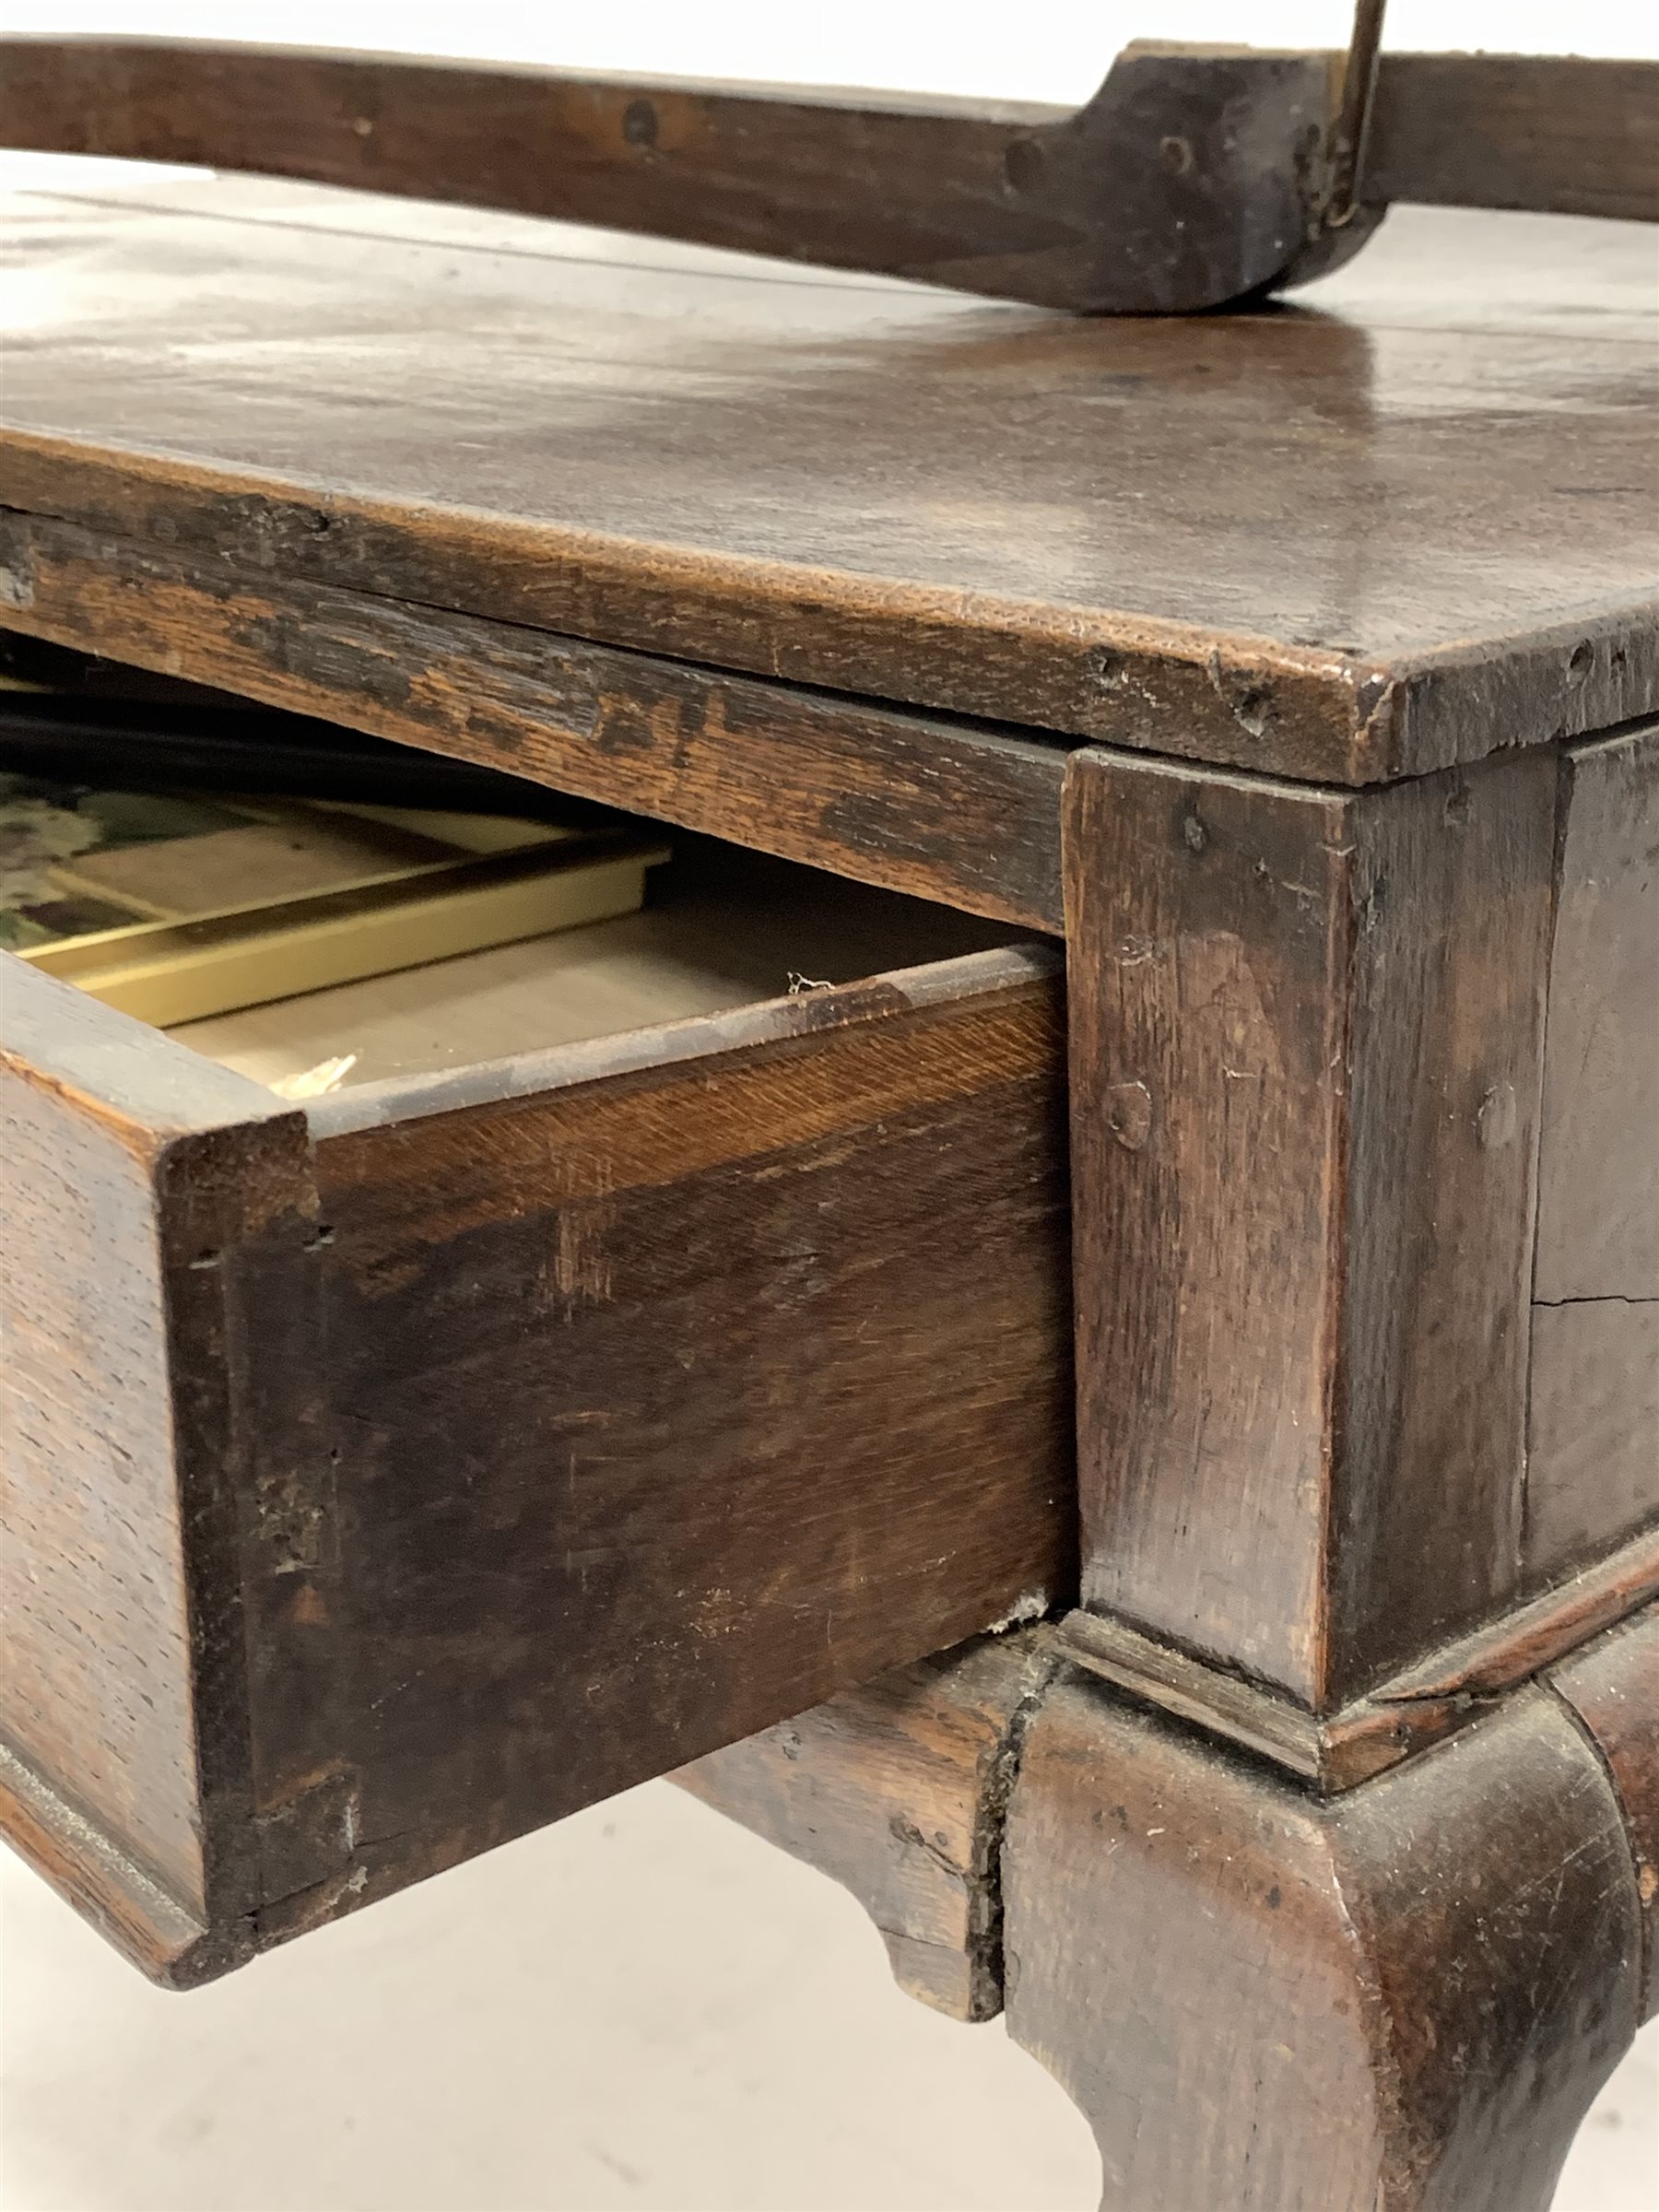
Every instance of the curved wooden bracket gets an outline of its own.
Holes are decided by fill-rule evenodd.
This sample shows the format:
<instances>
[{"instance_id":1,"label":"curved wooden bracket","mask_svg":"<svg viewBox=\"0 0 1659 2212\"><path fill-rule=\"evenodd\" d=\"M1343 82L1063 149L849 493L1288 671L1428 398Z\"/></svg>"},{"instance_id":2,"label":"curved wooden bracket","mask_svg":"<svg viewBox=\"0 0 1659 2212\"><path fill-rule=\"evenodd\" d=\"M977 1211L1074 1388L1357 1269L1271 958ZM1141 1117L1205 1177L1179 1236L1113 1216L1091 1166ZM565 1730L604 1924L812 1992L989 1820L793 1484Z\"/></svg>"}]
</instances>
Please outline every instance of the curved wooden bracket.
<instances>
[{"instance_id":1,"label":"curved wooden bracket","mask_svg":"<svg viewBox=\"0 0 1659 2212\"><path fill-rule=\"evenodd\" d=\"M679 1771L672 1779L699 1798L841 1883L865 1906L886 1942L896 1980L911 1996L959 2020L983 2021L1002 2011L1003 1991L1001 1859L1006 1813L1028 1726L1059 1663L1054 1631L1039 1622L1013 1632L982 1637L914 1665L904 1667Z\"/></svg>"}]
</instances>

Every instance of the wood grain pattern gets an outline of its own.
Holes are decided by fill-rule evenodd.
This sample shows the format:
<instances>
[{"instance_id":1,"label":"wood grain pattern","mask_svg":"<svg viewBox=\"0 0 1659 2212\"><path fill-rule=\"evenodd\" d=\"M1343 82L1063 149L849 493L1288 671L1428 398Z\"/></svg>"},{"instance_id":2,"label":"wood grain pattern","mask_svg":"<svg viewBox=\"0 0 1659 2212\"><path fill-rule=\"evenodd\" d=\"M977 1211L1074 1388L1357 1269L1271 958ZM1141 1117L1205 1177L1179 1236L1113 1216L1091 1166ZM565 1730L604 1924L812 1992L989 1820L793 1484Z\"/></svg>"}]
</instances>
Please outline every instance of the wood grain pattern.
<instances>
[{"instance_id":1,"label":"wood grain pattern","mask_svg":"<svg viewBox=\"0 0 1659 2212\"><path fill-rule=\"evenodd\" d=\"M582 233L234 179L211 186L144 177L114 206L18 194L3 210L28 272L0 404L0 503L276 579L297 578L812 686L1344 784L1422 772L1495 748L1590 732L1659 708L1658 496L1647 425L1656 360L1648 240L1616 226L1398 210L1353 266L1306 292L1307 312L1086 322L881 284L763 276L662 243L603 264ZM213 374L179 374L173 347L184 327Z\"/></svg>"},{"instance_id":2,"label":"wood grain pattern","mask_svg":"<svg viewBox=\"0 0 1659 2212\"><path fill-rule=\"evenodd\" d=\"M87 1817L4 1743L0 1741L0 1836L110 1943L159 1983L184 1988L244 1961L249 1949L241 1923L218 1936L169 1888L119 1847L107 1831Z\"/></svg>"},{"instance_id":3,"label":"wood grain pattern","mask_svg":"<svg viewBox=\"0 0 1659 2212\"><path fill-rule=\"evenodd\" d=\"M467 1102L447 1077L373 1087L315 1113L337 1456L308 1513L333 1539L300 1558L281 1540L252 1563L255 1783L294 1924L405 1881L738 1737L1065 1590L1071 1544L1058 1006L1052 977L1025 955L983 955L904 978L661 1032L673 1048L594 1080L592 1049L535 1055L528 1089Z\"/></svg>"},{"instance_id":4,"label":"wood grain pattern","mask_svg":"<svg viewBox=\"0 0 1659 2212\"><path fill-rule=\"evenodd\" d=\"M1592 1737L1605 1760L1623 1809L1643 1918L1643 2019L1659 2015L1659 1609L1652 1606L1553 1671L1551 1683Z\"/></svg>"},{"instance_id":5,"label":"wood grain pattern","mask_svg":"<svg viewBox=\"0 0 1659 2212\"><path fill-rule=\"evenodd\" d=\"M1618 1806L1599 1758L1551 1696L1529 1689L1432 1752L1325 1806L1167 1721L1123 1705L1097 1686L1059 1682L1028 1730L1005 1849L1009 2031L1056 2074L1093 2125L1103 2159L1106 2208L1201 2205L1219 2212L1545 2212L1574 2128L1635 2031L1640 1938L1637 1897Z\"/></svg>"},{"instance_id":6,"label":"wood grain pattern","mask_svg":"<svg viewBox=\"0 0 1659 2212\"><path fill-rule=\"evenodd\" d=\"M1005 1817L1027 1727L1057 1664L1053 1631L1041 1624L968 1644L888 1675L682 1770L671 1778L693 1794L841 1882L865 1905L885 1939L896 1978L908 1994L955 2018L980 2022L1001 2012L1003 2000L1001 1860Z\"/></svg>"},{"instance_id":7,"label":"wood grain pattern","mask_svg":"<svg viewBox=\"0 0 1659 2212\"><path fill-rule=\"evenodd\" d=\"M1548 1306L1589 1300L1659 1300L1659 727L1650 725L1564 751L1562 761L1564 823L1550 974L1547 1053L1540 1138L1538 1227L1535 1297Z\"/></svg>"},{"instance_id":8,"label":"wood grain pattern","mask_svg":"<svg viewBox=\"0 0 1659 2212\"><path fill-rule=\"evenodd\" d=\"M1086 750L1069 770L1066 863L1085 1602L1240 1669L1322 1713L1499 1606L1515 1587L1520 1523L1533 1181L1554 832L1554 764L1532 756L1354 797L1153 764Z\"/></svg>"},{"instance_id":9,"label":"wood grain pattern","mask_svg":"<svg viewBox=\"0 0 1659 2212\"><path fill-rule=\"evenodd\" d=\"M1037 742L589 645L527 629L264 574L236 572L61 525L0 515L0 565L28 579L28 605L11 614L57 639L370 733L437 750L790 858L1028 926L1061 928L1058 818L1065 753Z\"/></svg>"},{"instance_id":10,"label":"wood grain pattern","mask_svg":"<svg viewBox=\"0 0 1659 2212\"><path fill-rule=\"evenodd\" d=\"M169 41L19 37L0 41L0 144L250 171L608 226L1089 312L1181 312L1212 307L1349 258L1370 233L1369 220L1325 229L1336 55L1139 42L1119 54L1099 93L1080 109L799 88L587 77L531 66ZM1659 136L1653 128L1654 65L1538 55L1383 55L1360 197L1371 206L1412 200L1653 219L1659 213Z\"/></svg>"},{"instance_id":11,"label":"wood grain pattern","mask_svg":"<svg viewBox=\"0 0 1659 2212\"><path fill-rule=\"evenodd\" d=\"M165 1289L153 1241L154 1174L140 1145L24 1073L8 1053L6 1073L5 1277L6 1537L4 1552L7 1732L19 1750L128 1834L157 1872L201 1912L204 1878L195 1814L189 1633L182 1576L180 1508L173 1488ZM58 1474L53 1492L38 1494L29 1469L49 1464ZM6 998L33 988L6 969Z\"/></svg>"},{"instance_id":12,"label":"wood grain pattern","mask_svg":"<svg viewBox=\"0 0 1659 2212\"><path fill-rule=\"evenodd\" d=\"M1349 1788L1387 1769L1457 1726L1466 1714L1456 1697L1413 1699L1407 1705L1388 1702L1385 1686L1322 1717L1286 1697L1130 1627L1116 1618L1079 1610L1066 1616L1060 1629L1066 1658L1145 1701L1271 1761L1327 1794Z\"/></svg>"},{"instance_id":13,"label":"wood grain pattern","mask_svg":"<svg viewBox=\"0 0 1659 2212\"><path fill-rule=\"evenodd\" d=\"M1362 197L1382 203L1398 200L1514 209L1541 208L1608 218L1659 220L1659 112L1654 63L1551 54L1384 53L1379 67L1372 127L1361 186Z\"/></svg>"},{"instance_id":14,"label":"wood grain pattern","mask_svg":"<svg viewBox=\"0 0 1659 2212\"><path fill-rule=\"evenodd\" d=\"M1647 1531L1630 1540L1561 1584L1500 1614L1390 1678L1387 1694L1400 1699L1489 1698L1517 1686L1558 1658L1646 1605L1659 1590L1659 1531Z\"/></svg>"},{"instance_id":15,"label":"wood grain pattern","mask_svg":"<svg viewBox=\"0 0 1659 2212\"><path fill-rule=\"evenodd\" d=\"M1329 103L1329 55L1137 45L1120 55L1100 92L1082 110L774 87L593 78L537 67L172 41L12 38L0 42L0 144L241 169L605 225L1081 310L1145 312L1211 307L1279 278L1317 224L1318 151Z\"/></svg>"},{"instance_id":16,"label":"wood grain pattern","mask_svg":"<svg viewBox=\"0 0 1659 2212\"><path fill-rule=\"evenodd\" d=\"M1616 1298L1533 1308L1524 1554L1524 1575L1530 1588L1547 1587L1659 1519L1659 1300L1630 1303Z\"/></svg>"},{"instance_id":17,"label":"wood grain pattern","mask_svg":"<svg viewBox=\"0 0 1659 2212\"><path fill-rule=\"evenodd\" d=\"M229 1962L238 1945L229 1924L248 1909L248 1762L234 1525L239 1499L261 1498L304 1440L308 1394L303 1277L309 1191L302 1120L263 1090L15 961L0 962L0 1115L7 1163L0 1187L4 1243L5 1547L0 1547L6 1668L0 1729L19 1763L6 1782L8 1830L25 1844L62 1808L50 1870L70 1893L105 1894L111 1925L159 1973L187 1980ZM248 1333L274 1357L300 1352L278 1396L248 1386ZM215 1934L195 1948L181 1936L181 1915Z\"/></svg>"},{"instance_id":18,"label":"wood grain pattern","mask_svg":"<svg viewBox=\"0 0 1659 2212\"><path fill-rule=\"evenodd\" d=\"M1659 1516L1659 729L1647 725L1562 754L1560 856L1549 984L1535 1276L1524 1567L1529 1587L1545 1587Z\"/></svg>"},{"instance_id":19,"label":"wood grain pattern","mask_svg":"<svg viewBox=\"0 0 1659 2212\"><path fill-rule=\"evenodd\" d=\"M1659 1592L1659 1531L1648 1531L1605 1553L1580 1571L1428 1654L1328 1714L1316 1714L1280 1694L1136 1630L1118 1618L1078 1610L1066 1616L1058 1631L1065 1655L1103 1678L1309 1781L1325 1794L1354 1787L1469 1723L1489 1704L1652 1602Z\"/></svg>"},{"instance_id":20,"label":"wood grain pattern","mask_svg":"<svg viewBox=\"0 0 1659 2212\"><path fill-rule=\"evenodd\" d=\"M4 1185L8 1248L6 1820L37 1863L155 1974L196 1981L360 1902L997 1622L1065 1602L1074 1578L1061 1011L1053 954L994 951L708 1018L373 1085L298 1114L250 1082L12 962L4 1003L6 1125L28 1173ZM841 907L890 909L871 893L833 886Z\"/></svg>"}]
</instances>

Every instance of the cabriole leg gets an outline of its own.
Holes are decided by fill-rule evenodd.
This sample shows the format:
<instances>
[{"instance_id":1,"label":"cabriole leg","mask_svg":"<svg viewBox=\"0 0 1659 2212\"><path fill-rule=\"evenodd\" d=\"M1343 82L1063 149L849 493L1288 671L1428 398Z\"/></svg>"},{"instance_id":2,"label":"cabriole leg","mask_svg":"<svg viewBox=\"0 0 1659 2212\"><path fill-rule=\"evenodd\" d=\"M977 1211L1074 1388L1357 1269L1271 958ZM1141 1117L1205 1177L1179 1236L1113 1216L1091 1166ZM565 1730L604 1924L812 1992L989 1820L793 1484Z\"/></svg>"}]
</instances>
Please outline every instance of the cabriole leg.
<instances>
[{"instance_id":1,"label":"cabriole leg","mask_svg":"<svg viewBox=\"0 0 1659 2212\"><path fill-rule=\"evenodd\" d=\"M1597 1755L1553 1693L1527 1688L1455 1737L1344 1796L1326 1802L1093 1683L1065 1677L1052 1689L1027 1736L1004 1855L1009 2030L1056 2075L1095 2128L1111 2212L1545 2212L1576 2126L1635 2032L1641 1954L1637 1883L1618 1806Z\"/></svg>"}]
</instances>

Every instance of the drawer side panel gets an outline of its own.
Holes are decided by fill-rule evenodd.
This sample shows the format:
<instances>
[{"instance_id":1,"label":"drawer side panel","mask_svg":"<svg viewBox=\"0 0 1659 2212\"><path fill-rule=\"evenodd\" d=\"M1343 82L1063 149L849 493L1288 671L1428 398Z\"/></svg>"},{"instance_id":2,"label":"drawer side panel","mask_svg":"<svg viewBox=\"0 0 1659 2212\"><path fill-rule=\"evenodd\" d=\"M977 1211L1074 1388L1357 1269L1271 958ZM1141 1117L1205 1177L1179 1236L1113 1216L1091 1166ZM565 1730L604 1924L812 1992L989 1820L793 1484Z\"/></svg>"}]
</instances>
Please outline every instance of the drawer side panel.
<instances>
[{"instance_id":1,"label":"drawer side panel","mask_svg":"<svg viewBox=\"0 0 1659 2212\"><path fill-rule=\"evenodd\" d=\"M240 1523L288 1526L294 1498L331 1466L322 1432L313 1200L305 1118L268 1092L70 988L0 954L0 1824L22 1853L149 1973L177 1984L220 1971L252 1948L253 1928Z\"/></svg>"},{"instance_id":2,"label":"drawer side panel","mask_svg":"<svg viewBox=\"0 0 1659 2212\"><path fill-rule=\"evenodd\" d=\"M185 1902L203 1907L188 1622L168 1377L168 1334L151 1164L111 1128L14 1066L0 1066L0 1659L4 1732L29 1764L123 1841Z\"/></svg>"}]
</instances>

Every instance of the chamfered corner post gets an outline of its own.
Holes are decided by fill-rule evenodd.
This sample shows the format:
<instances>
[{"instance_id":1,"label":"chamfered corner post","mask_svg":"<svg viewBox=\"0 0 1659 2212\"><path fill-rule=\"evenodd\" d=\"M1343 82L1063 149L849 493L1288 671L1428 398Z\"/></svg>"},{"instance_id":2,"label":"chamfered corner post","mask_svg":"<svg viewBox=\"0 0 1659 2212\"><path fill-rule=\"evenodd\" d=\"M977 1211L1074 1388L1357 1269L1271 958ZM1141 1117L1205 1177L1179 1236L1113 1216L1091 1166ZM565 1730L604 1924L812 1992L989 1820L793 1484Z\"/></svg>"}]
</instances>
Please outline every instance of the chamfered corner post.
<instances>
[{"instance_id":1,"label":"chamfered corner post","mask_svg":"<svg viewBox=\"0 0 1659 2212\"><path fill-rule=\"evenodd\" d=\"M1096 747L1071 756L1065 806L1083 1606L1318 1717L1511 1604L1520 1574L1530 1285L1559 768L1547 748L1382 786L1336 789L1132 757Z\"/></svg>"}]
</instances>

